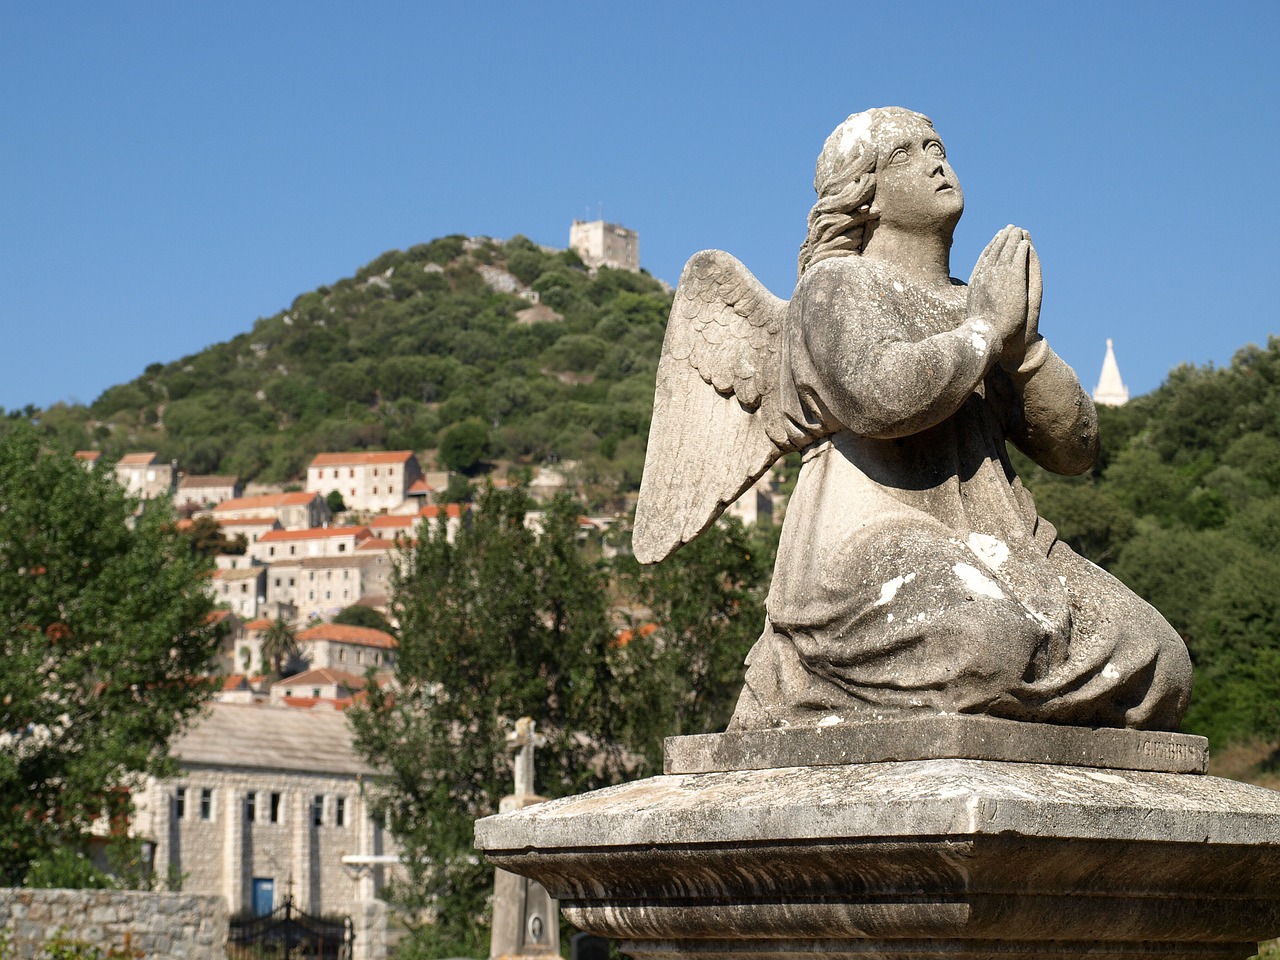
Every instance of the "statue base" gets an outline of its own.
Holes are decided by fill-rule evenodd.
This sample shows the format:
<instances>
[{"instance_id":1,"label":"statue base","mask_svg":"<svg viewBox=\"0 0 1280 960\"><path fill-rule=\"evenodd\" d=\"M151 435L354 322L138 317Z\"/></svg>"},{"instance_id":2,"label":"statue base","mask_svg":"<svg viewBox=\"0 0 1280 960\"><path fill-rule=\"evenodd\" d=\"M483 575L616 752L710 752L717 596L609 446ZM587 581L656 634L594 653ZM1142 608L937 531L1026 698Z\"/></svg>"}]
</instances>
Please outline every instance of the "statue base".
<instances>
[{"instance_id":1,"label":"statue base","mask_svg":"<svg viewBox=\"0 0 1280 960\"><path fill-rule=\"evenodd\" d=\"M1123 769L1113 735L1132 736L1144 763L1160 752L1175 766L1188 766L1185 750L1141 747L1143 732L1074 730L1072 737L1106 740L1105 762L1052 763L951 757L833 763L859 739L843 731L827 730L812 764L664 775L481 820L476 825L476 844L496 865L542 882L572 923L591 933L621 940L623 951L642 958L774 958L792 960L814 955L883 960L931 958L1248 958L1259 940L1280 935L1280 793L1195 773ZM793 757L815 746L812 731L763 731L668 741L668 767L717 768L742 755ZM993 732L987 718L944 717L924 721L940 724ZM942 753L956 752L956 738L943 737ZM866 739L883 744L886 730Z\"/></svg>"}]
</instances>

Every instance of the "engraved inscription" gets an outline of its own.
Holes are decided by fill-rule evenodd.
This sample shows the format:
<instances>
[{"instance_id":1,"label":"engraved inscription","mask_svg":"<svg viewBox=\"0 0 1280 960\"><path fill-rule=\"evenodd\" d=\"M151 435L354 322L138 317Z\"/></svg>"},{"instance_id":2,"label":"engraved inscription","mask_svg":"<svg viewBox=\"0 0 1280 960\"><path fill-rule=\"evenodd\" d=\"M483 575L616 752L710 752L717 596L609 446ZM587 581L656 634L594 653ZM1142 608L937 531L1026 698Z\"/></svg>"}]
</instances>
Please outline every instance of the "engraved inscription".
<instances>
[{"instance_id":1,"label":"engraved inscription","mask_svg":"<svg viewBox=\"0 0 1280 960\"><path fill-rule=\"evenodd\" d=\"M1203 752L1190 744L1169 741L1145 739L1141 741L1139 753L1143 756L1167 760L1184 760L1201 761Z\"/></svg>"}]
</instances>

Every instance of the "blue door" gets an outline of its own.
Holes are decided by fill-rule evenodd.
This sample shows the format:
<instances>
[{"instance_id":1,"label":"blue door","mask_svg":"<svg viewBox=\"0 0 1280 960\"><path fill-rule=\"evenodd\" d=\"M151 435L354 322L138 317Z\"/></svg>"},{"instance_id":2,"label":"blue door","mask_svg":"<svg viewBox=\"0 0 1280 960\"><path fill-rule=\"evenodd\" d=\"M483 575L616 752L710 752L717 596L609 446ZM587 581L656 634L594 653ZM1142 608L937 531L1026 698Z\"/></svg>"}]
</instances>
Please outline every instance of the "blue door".
<instances>
[{"instance_id":1,"label":"blue door","mask_svg":"<svg viewBox=\"0 0 1280 960\"><path fill-rule=\"evenodd\" d=\"M254 877L252 881L252 906L254 914L258 916L265 916L271 914L274 908L274 879Z\"/></svg>"}]
</instances>

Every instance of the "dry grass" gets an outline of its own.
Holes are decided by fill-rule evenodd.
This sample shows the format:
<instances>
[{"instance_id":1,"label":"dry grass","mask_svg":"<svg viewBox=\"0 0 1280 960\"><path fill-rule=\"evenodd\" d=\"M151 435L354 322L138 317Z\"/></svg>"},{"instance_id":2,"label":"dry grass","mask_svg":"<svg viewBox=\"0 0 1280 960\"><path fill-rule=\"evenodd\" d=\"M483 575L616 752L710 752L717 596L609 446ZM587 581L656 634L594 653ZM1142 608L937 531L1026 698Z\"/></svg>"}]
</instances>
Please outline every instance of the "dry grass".
<instances>
[{"instance_id":1,"label":"dry grass","mask_svg":"<svg viewBox=\"0 0 1280 960\"><path fill-rule=\"evenodd\" d=\"M1257 741L1250 741L1213 750L1210 754L1209 769L1210 775L1251 783L1275 790L1280 790L1280 744Z\"/></svg>"}]
</instances>

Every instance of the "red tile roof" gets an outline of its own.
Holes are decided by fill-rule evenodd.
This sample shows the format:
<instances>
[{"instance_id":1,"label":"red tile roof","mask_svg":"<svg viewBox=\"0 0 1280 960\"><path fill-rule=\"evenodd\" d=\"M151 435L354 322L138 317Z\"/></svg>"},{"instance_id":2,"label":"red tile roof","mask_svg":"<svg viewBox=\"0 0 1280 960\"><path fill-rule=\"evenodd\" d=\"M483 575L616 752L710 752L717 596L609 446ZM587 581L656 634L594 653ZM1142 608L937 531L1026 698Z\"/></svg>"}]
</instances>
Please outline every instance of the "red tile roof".
<instances>
[{"instance_id":1,"label":"red tile roof","mask_svg":"<svg viewBox=\"0 0 1280 960\"><path fill-rule=\"evenodd\" d=\"M360 542L356 548L357 552L371 552L381 550L387 551L401 547L416 545L417 539L412 537L398 536L391 538L373 536Z\"/></svg>"},{"instance_id":2,"label":"red tile roof","mask_svg":"<svg viewBox=\"0 0 1280 960\"><path fill-rule=\"evenodd\" d=\"M90 450L84 451L77 451L73 454L75 458L82 461L93 462L97 461L102 455L101 451Z\"/></svg>"},{"instance_id":3,"label":"red tile roof","mask_svg":"<svg viewBox=\"0 0 1280 960\"><path fill-rule=\"evenodd\" d=\"M275 682L271 684L272 688L295 686L310 686L336 684L341 685L353 690L363 689L365 682L363 677L355 674L329 668L314 668Z\"/></svg>"},{"instance_id":4,"label":"red tile roof","mask_svg":"<svg viewBox=\"0 0 1280 960\"><path fill-rule=\"evenodd\" d=\"M363 451L336 453L320 453L310 463L310 467L350 466L363 465L397 464L405 462L414 455L412 451Z\"/></svg>"},{"instance_id":5,"label":"red tile roof","mask_svg":"<svg viewBox=\"0 0 1280 960\"><path fill-rule=\"evenodd\" d=\"M442 508L448 518L460 518L462 510L461 504L448 504L443 507L435 505L424 506L418 514L419 517L430 519L437 519L440 515Z\"/></svg>"},{"instance_id":6,"label":"red tile roof","mask_svg":"<svg viewBox=\"0 0 1280 960\"><path fill-rule=\"evenodd\" d=\"M143 453L128 454L120 458L117 465L124 466L144 466L153 464L156 460L157 454L154 452L147 452Z\"/></svg>"},{"instance_id":7,"label":"red tile roof","mask_svg":"<svg viewBox=\"0 0 1280 960\"><path fill-rule=\"evenodd\" d=\"M379 515L371 520L368 525L371 529L396 528L412 529L420 519L418 515Z\"/></svg>"},{"instance_id":8,"label":"red tile roof","mask_svg":"<svg viewBox=\"0 0 1280 960\"><path fill-rule=\"evenodd\" d=\"M291 492L290 493L259 495L232 499L224 501L214 508L214 513L253 509L273 509L290 506L307 505L317 498L320 494L313 492Z\"/></svg>"},{"instance_id":9,"label":"red tile roof","mask_svg":"<svg viewBox=\"0 0 1280 960\"><path fill-rule=\"evenodd\" d=\"M296 634L299 642L307 642L325 640L393 650L397 645L395 638L386 632L377 629L330 623L318 625Z\"/></svg>"},{"instance_id":10,"label":"red tile roof","mask_svg":"<svg viewBox=\"0 0 1280 960\"><path fill-rule=\"evenodd\" d=\"M217 518L220 527L259 526L273 526L279 521L274 517L230 518Z\"/></svg>"},{"instance_id":11,"label":"red tile roof","mask_svg":"<svg viewBox=\"0 0 1280 960\"><path fill-rule=\"evenodd\" d=\"M273 530L261 536L257 542L262 543L273 543L285 541L316 540L340 537L354 536L357 541L368 538L371 534L369 527L359 526L343 526L339 527L315 528L294 531L286 530Z\"/></svg>"},{"instance_id":12,"label":"red tile roof","mask_svg":"<svg viewBox=\"0 0 1280 960\"><path fill-rule=\"evenodd\" d=\"M269 628L273 621L267 618L259 618L244 624L245 630L265 630Z\"/></svg>"}]
</instances>

